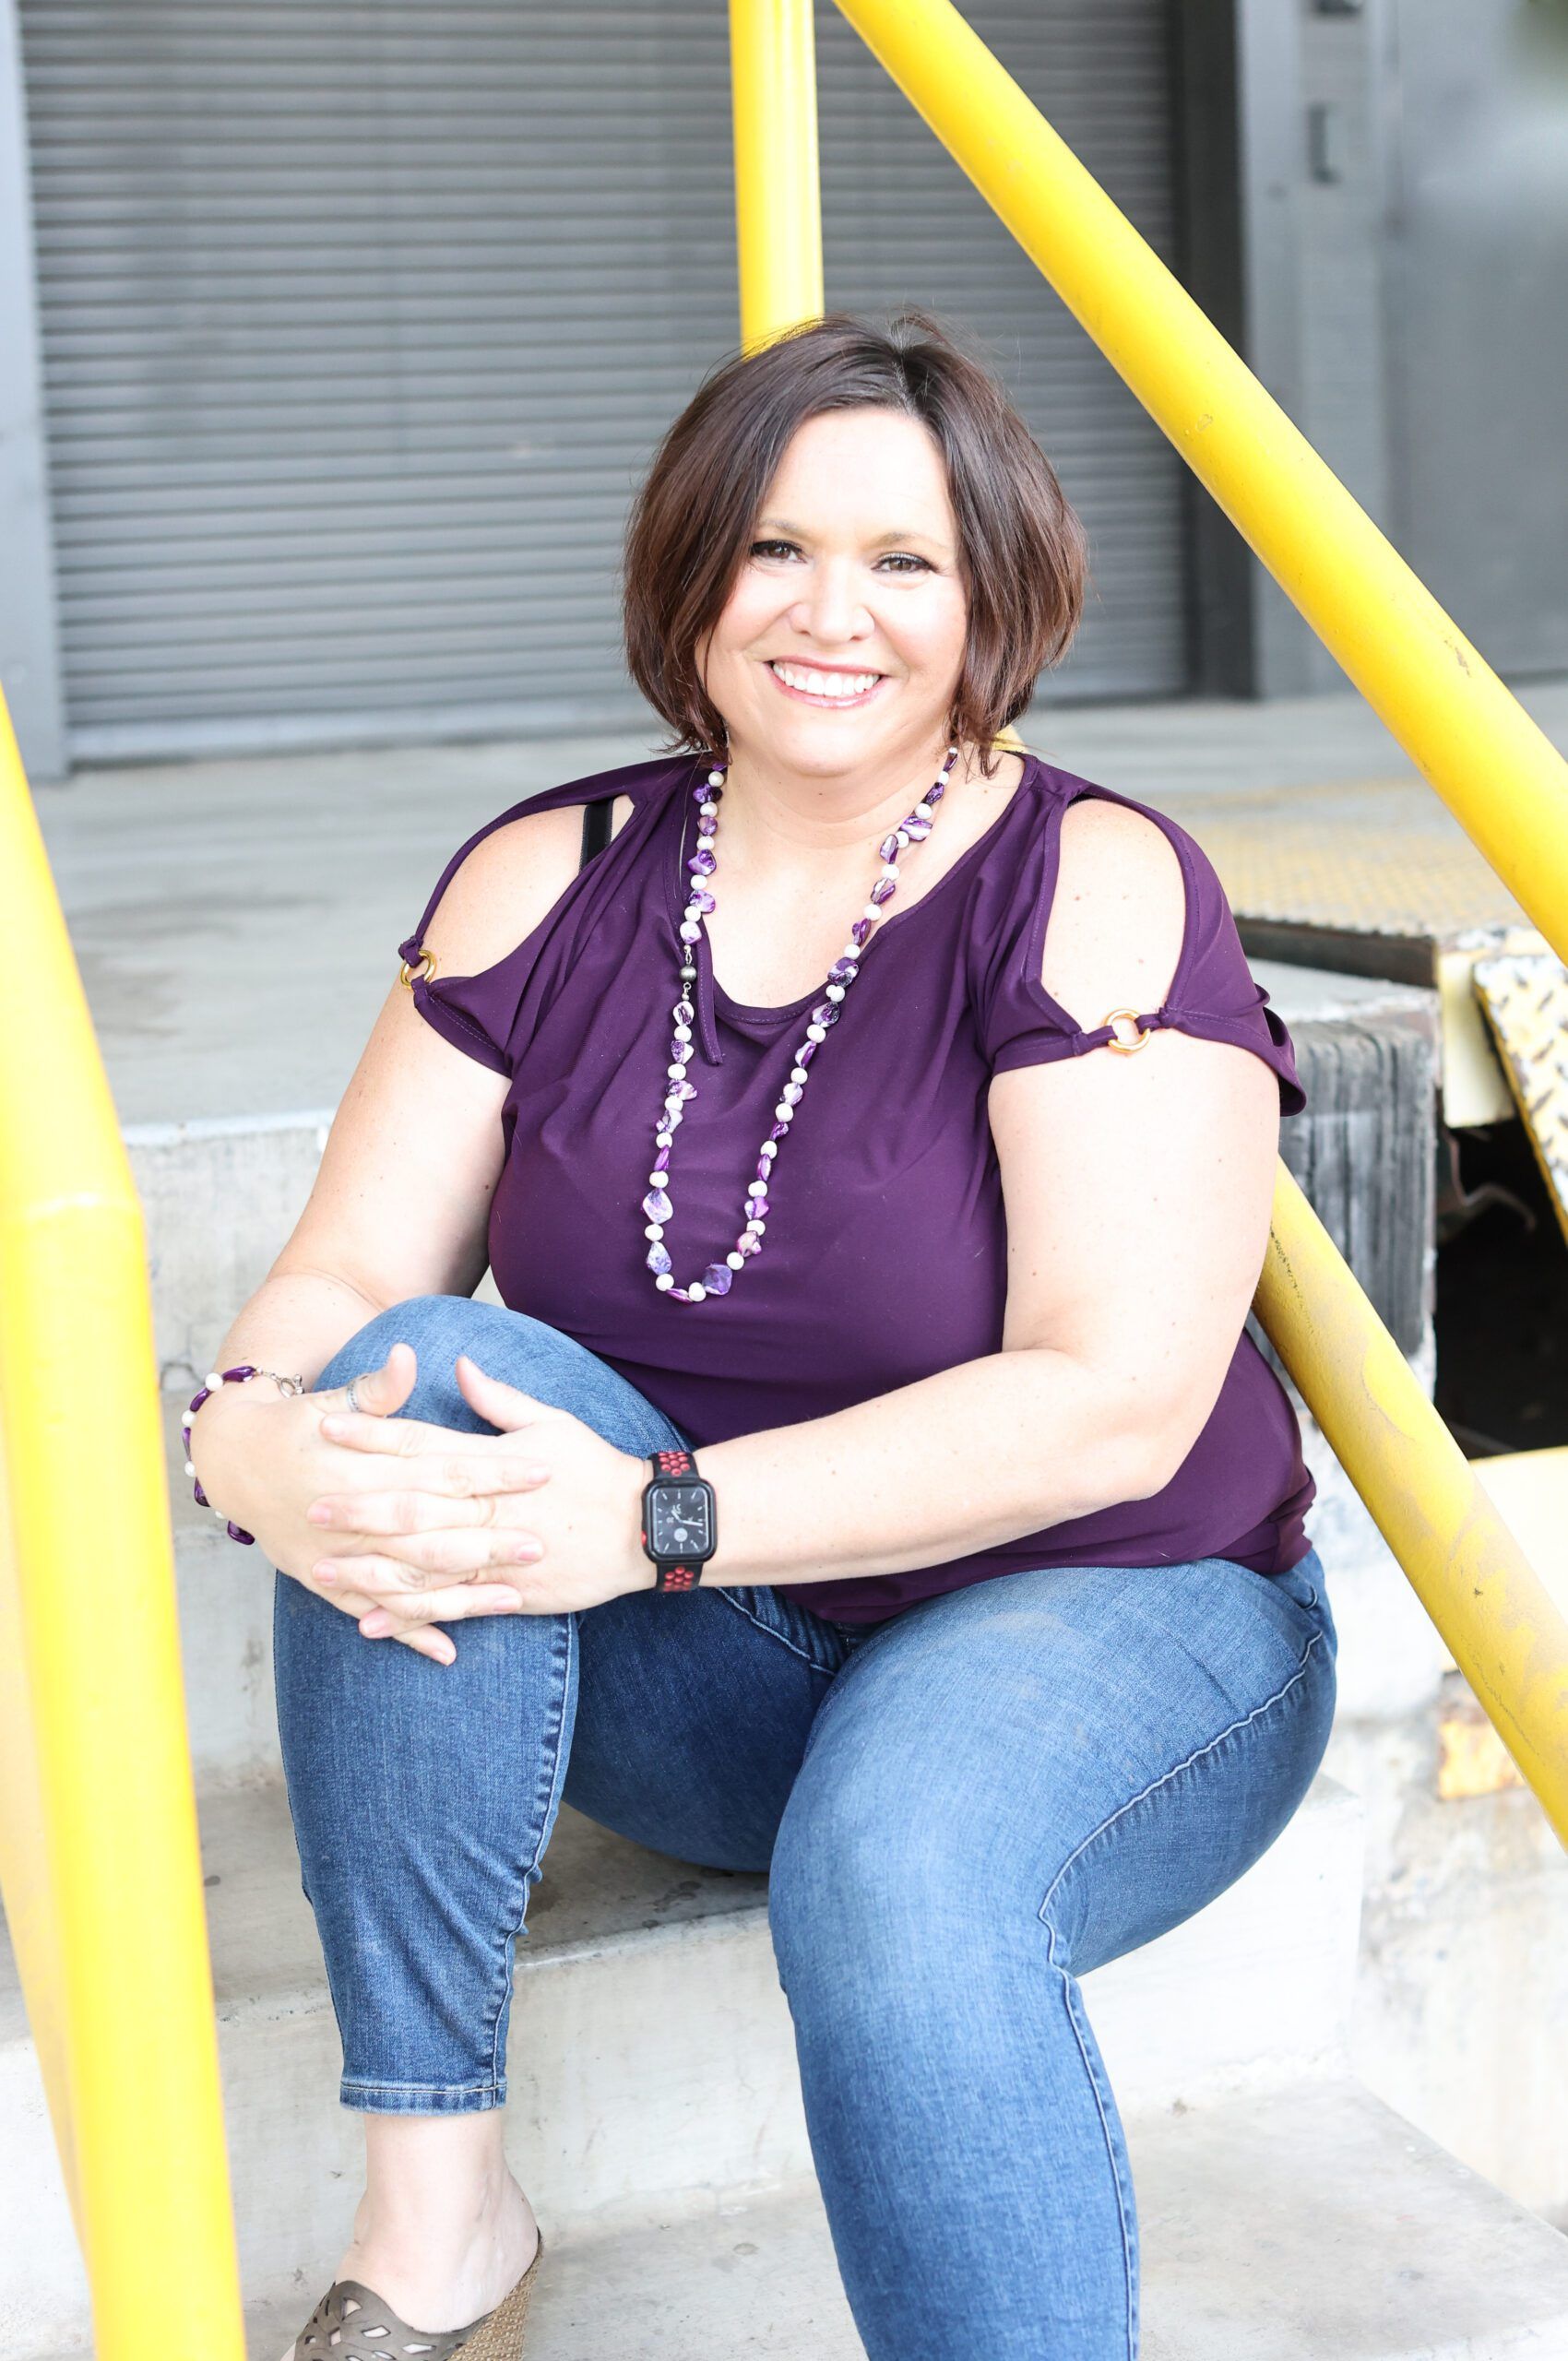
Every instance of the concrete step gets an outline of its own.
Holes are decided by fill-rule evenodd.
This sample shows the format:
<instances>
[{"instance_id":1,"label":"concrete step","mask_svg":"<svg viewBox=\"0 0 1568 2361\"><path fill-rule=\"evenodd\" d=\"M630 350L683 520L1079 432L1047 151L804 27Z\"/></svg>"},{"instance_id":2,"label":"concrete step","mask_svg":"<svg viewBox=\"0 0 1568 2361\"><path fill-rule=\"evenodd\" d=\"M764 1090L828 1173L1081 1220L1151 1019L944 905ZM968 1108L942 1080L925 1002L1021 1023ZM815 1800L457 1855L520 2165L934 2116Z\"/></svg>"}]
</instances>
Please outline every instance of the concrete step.
<instances>
[{"instance_id":1,"label":"concrete step","mask_svg":"<svg viewBox=\"0 0 1568 2361\"><path fill-rule=\"evenodd\" d=\"M1285 2087L1128 2118L1126 2126L1139 2213L1142 2361L1560 2361L1568 2351L1568 2239L1477 2177L1349 2078L1313 2077ZM709 2192L628 2221L559 2231L548 2208L540 2208L548 2245L529 2319L528 2361L731 2361L738 2354L794 2361L854 2361L864 2353L845 2299L817 2186L811 2175L748 2199ZM279 2361L322 2290L315 2285L293 2300L259 2306L246 2315L250 2361Z\"/></svg>"},{"instance_id":2,"label":"concrete step","mask_svg":"<svg viewBox=\"0 0 1568 2361\"><path fill-rule=\"evenodd\" d=\"M799 2180L812 2169L790 2015L771 1953L764 1875L727 1875L643 1850L564 1808L518 1952L510 2054L509 2153L544 2222L569 2236L672 2203L742 2198ZM281 1790L271 1786L207 1794L202 1802L203 1844L227 2120L244 2284L254 2299L312 2303L345 2241L361 2179L360 2120L336 2102L340 2049ZM1225 1895L1170 1935L1086 1979L1085 1990L1123 2111L1147 2114L1223 2090L1261 2092L1342 2061L1356 1955L1361 1870L1360 1806L1347 1790L1323 1777L1271 1851ZM86 2340L88 2302L52 2146L37 2064L8 1958L0 1999L0 2218L27 2234L0 2243L0 2361L15 2361Z\"/></svg>"}]
</instances>

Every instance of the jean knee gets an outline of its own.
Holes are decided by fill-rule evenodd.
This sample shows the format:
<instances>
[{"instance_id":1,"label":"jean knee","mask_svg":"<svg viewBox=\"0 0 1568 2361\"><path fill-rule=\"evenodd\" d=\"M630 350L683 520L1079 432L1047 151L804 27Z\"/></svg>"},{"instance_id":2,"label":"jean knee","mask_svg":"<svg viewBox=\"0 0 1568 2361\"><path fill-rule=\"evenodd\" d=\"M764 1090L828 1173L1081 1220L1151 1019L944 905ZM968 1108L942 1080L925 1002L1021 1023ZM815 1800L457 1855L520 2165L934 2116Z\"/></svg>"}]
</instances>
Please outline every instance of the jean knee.
<instances>
[{"instance_id":1,"label":"jean knee","mask_svg":"<svg viewBox=\"0 0 1568 2361\"><path fill-rule=\"evenodd\" d=\"M457 1398L457 1391L452 1367L457 1352L471 1347L476 1328L482 1328L496 1308L460 1295L430 1294L403 1299L378 1311L332 1355L317 1377L316 1391L345 1383L353 1377L382 1366L396 1342L408 1342L417 1354L418 1376L403 1414L422 1415L434 1393Z\"/></svg>"},{"instance_id":2,"label":"jean knee","mask_svg":"<svg viewBox=\"0 0 1568 2361\"><path fill-rule=\"evenodd\" d=\"M411 1344L418 1361L417 1380L400 1413L464 1430L479 1430L486 1425L462 1394L454 1368L458 1352L466 1352L490 1375L581 1418L620 1448L638 1454L688 1442L679 1428L611 1366L572 1336L527 1312L458 1295L433 1294L408 1299L378 1312L335 1353L317 1379L318 1388L342 1384L355 1374L381 1366L397 1340Z\"/></svg>"}]
</instances>

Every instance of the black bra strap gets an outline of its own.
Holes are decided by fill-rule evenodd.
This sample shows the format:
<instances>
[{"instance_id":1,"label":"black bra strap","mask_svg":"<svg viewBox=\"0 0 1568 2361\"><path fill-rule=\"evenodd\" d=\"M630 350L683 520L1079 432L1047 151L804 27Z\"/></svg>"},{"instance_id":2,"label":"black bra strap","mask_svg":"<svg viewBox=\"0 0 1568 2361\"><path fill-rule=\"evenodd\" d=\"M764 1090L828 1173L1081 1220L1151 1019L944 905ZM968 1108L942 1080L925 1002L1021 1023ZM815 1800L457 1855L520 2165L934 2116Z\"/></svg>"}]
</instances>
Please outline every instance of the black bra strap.
<instances>
[{"instance_id":1,"label":"black bra strap","mask_svg":"<svg viewBox=\"0 0 1568 2361\"><path fill-rule=\"evenodd\" d=\"M579 870L612 842L612 821L614 799L611 796L588 801L585 805Z\"/></svg>"}]
</instances>

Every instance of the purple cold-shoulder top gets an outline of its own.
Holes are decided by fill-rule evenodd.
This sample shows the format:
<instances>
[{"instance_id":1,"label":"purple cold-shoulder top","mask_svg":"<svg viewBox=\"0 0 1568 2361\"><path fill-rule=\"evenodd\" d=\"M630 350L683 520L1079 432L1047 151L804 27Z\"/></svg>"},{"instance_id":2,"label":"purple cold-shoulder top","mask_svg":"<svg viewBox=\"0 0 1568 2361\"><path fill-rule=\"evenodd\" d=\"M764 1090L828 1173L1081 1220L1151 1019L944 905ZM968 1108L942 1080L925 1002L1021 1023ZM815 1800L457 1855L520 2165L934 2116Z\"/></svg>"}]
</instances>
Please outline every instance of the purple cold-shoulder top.
<instances>
[{"instance_id":1,"label":"purple cold-shoulder top","mask_svg":"<svg viewBox=\"0 0 1568 2361\"><path fill-rule=\"evenodd\" d=\"M1086 793L1125 804L1158 823L1178 853L1187 889L1187 930L1167 1003L1142 1019L1253 1050L1277 1074L1283 1116L1305 1107L1288 1030L1250 973L1223 888L1202 848L1165 813L1030 756L1004 812L922 896L878 923L781 1157L764 1250L724 1299L695 1307L671 1302L653 1286L641 1213L669 1055L698 761L657 756L577 779L517 802L473 833L448 860L400 955L412 963L448 879L481 837L525 813L629 795L632 814L522 943L481 974L416 979L412 996L422 1016L454 1046L511 1079L502 1109L505 1157L488 1222L491 1264L501 1299L575 1337L620 1371L672 1420L692 1448L821 1417L1001 1348L1006 1278L1005 1216L986 1101L992 1074L1101 1048L1111 1029L1080 1030L1039 982L1063 813ZM826 1619L872 1625L928 1596L1012 1571L1059 1565L1155 1565L1218 1555L1274 1575L1307 1554L1303 1515L1316 1495L1289 1396L1244 1329L1210 1418L1177 1474L1161 1490L944 1563L873 1577L790 1584L791 1596ZM677 1135L671 1247L678 1272L724 1255L742 1223L742 1197L815 991L782 1009L739 1005L714 980L706 931L696 943L695 1097Z\"/></svg>"}]
</instances>

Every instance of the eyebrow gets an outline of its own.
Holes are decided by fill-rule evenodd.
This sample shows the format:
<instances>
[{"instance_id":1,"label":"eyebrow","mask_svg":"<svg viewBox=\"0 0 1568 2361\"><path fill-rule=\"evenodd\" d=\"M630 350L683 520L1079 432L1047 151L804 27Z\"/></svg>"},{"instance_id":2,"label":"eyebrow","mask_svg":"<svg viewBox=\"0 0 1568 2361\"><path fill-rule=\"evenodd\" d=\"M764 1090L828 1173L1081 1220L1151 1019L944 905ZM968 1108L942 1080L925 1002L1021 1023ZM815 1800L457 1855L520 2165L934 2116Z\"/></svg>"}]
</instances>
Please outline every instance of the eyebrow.
<instances>
[{"instance_id":1,"label":"eyebrow","mask_svg":"<svg viewBox=\"0 0 1568 2361\"><path fill-rule=\"evenodd\" d=\"M945 546L938 538L925 533L917 528L888 532L877 537L869 546L883 547L909 541L922 540L932 547ZM799 540L807 540L811 538L803 529L784 519L766 516L758 520L758 529L771 528Z\"/></svg>"}]
</instances>

